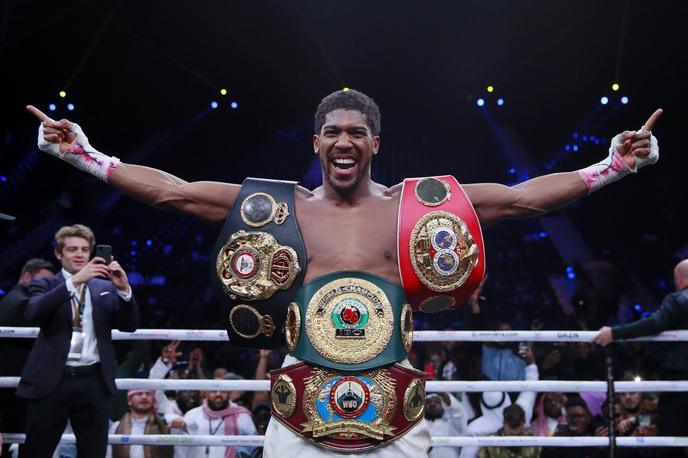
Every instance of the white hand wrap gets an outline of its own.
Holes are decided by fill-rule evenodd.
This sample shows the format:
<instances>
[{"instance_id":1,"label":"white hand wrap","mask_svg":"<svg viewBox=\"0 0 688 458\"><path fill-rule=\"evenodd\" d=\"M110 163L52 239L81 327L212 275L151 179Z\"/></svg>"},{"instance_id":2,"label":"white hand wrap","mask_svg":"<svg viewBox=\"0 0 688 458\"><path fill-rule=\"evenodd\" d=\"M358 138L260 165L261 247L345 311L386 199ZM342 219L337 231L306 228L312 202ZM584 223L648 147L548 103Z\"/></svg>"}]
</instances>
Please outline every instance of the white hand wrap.
<instances>
[{"instance_id":1,"label":"white hand wrap","mask_svg":"<svg viewBox=\"0 0 688 458\"><path fill-rule=\"evenodd\" d=\"M651 135L650 142L650 154L644 157L636 156L636 169L631 169L622 156L618 153L617 148L624 144L621 140L621 133L612 139L608 157L602 161L580 170L578 172L588 188L589 194L632 173L637 173L637 170L647 165L655 164L659 158L659 150L657 138Z\"/></svg>"},{"instance_id":2,"label":"white hand wrap","mask_svg":"<svg viewBox=\"0 0 688 458\"><path fill-rule=\"evenodd\" d=\"M60 145L57 143L52 143L45 140L43 124L41 123L39 128L38 137L38 147L40 150L67 162L75 167L96 177L105 182L109 180L111 174L120 163L119 159L113 156L107 156L101 153L91 146L85 134L78 124L72 122L71 132L77 136L64 153L60 152Z\"/></svg>"}]
</instances>

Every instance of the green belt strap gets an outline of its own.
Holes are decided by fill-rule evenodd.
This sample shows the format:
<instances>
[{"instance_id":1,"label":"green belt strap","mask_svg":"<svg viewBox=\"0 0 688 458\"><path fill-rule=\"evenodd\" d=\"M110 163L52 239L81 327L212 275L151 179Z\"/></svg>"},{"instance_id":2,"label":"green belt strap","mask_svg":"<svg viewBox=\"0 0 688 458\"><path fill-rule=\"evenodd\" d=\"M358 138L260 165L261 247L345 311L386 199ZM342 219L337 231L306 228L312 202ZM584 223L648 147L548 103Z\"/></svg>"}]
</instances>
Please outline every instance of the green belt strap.
<instances>
[{"instance_id":1,"label":"green belt strap","mask_svg":"<svg viewBox=\"0 0 688 458\"><path fill-rule=\"evenodd\" d=\"M399 286L380 276L360 271L343 271L322 276L302 286L298 293L296 301L300 323L297 343L291 355L309 363L341 371L360 371L373 369L400 361L407 357L404 341L410 345L412 326L410 307L403 307L407 304L404 290ZM402 310L409 315L404 319L406 328L402 331ZM317 339L315 347L310 339ZM313 298L314 303L309 308L309 304ZM316 312L320 304L320 314Z\"/></svg>"}]
</instances>

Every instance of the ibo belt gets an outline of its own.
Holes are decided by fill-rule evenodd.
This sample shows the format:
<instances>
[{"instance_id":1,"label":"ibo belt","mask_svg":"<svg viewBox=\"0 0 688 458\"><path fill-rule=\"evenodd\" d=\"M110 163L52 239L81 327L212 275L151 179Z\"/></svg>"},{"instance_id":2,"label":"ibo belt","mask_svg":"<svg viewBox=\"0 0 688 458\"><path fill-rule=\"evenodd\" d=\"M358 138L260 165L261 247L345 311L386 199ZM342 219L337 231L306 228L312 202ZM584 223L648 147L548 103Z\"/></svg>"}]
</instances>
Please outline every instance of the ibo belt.
<instances>
[{"instance_id":1,"label":"ibo belt","mask_svg":"<svg viewBox=\"0 0 688 458\"><path fill-rule=\"evenodd\" d=\"M285 329L287 344L292 355L301 360L327 368L345 371L368 370L405 359L412 343L413 325L411 307L406 303L404 291L397 285L377 275L355 271L345 271L322 276L305 285L300 289L296 301L289 306Z\"/></svg>"},{"instance_id":2,"label":"ibo belt","mask_svg":"<svg viewBox=\"0 0 688 458\"><path fill-rule=\"evenodd\" d=\"M272 415L279 421L296 433L322 446L340 451L364 450L383 445L403 435L423 417L425 402L425 376L422 372L395 364L387 367L365 372L341 372L310 366L305 362L270 372L271 383Z\"/></svg>"}]
</instances>

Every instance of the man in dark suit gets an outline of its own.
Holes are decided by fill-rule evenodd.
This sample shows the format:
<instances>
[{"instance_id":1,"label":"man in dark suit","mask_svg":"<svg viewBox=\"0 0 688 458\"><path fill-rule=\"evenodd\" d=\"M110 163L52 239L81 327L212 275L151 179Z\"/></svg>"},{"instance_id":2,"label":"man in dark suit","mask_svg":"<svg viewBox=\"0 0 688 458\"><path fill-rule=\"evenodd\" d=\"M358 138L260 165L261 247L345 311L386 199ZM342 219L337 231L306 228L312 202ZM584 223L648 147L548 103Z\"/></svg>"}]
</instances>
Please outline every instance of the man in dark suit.
<instances>
[{"instance_id":1,"label":"man in dark suit","mask_svg":"<svg viewBox=\"0 0 688 458\"><path fill-rule=\"evenodd\" d=\"M24 327L28 325L25 318L25 309L29 299L28 285L33 279L55 274L55 267L48 261L38 258L33 258L26 262L22 268L18 282L5 296L0 302L0 326ZM33 344L33 339L26 339L8 338L0 341L0 376L20 376ZM0 431L18 433L24 433L26 419L24 401L15 397L13 391L9 389L0 389ZM3 444L2 453L8 453L8 444Z\"/></svg>"},{"instance_id":2,"label":"man in dark suit","mask_svg":"<svg viewBox=\"0 0 688 458\"><path fill-rule=\"evenodd\" d=\"M116 390L114 378L116 361L111 338L111 330L134 331L139 323L139 312L125 272L117 262L96 257L88 261L96 241L91 229L83 225L63 226L55 235L55 254L63 269L56 275L35 280L28 286L31 297L26 309L28 323L39 325L40 331L23 372L16 394L27 400L27 437L24 454L33 458L51 457L69 418L77 440L78 455L85 457L104 457L106 452L110 398Z\"/></svg>"}]
</instances>

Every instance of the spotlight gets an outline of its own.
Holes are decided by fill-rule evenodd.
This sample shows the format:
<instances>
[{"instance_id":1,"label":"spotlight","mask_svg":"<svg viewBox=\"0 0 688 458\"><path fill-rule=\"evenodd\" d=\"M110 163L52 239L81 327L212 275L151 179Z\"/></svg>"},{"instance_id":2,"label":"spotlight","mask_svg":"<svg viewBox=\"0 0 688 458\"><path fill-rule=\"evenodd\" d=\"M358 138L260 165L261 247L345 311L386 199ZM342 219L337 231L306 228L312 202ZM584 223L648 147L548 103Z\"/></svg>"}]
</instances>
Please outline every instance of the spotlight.
<instances>
[{"instance_id":1,"label":"spotlight","mask_svg":"<svg viewBox=\"0 0 688 458\"><path fill-rule=\"evenodd\" d=\"M346 92L350 90L348 87L345 87L341 90L344 92Z\"/></svg>"},{"instance_id":2,"label":"spotlight","mask_svg":"<svg viewBox=\"0 0 688 458\"><path fill-rule=\"evenodd\" d=\"M49 103L48 109L51 111L55 111L56 109L56 105L52 103L50 105Z\"/></svg>"},{"instance_id":3,"label":"spotlight","mask_svg":"<svg viewBox=\"0 0 688 458\"><path fill-rule=\"evenodd\" d=\"M67 110L69 111L73 111L75 108L74 104L70 103L68 103L67 106Z\"/></svg>"},{"instance_id":4,"label":"spotlight","mask_svg":"<svg viewBox=\"0 0 688 458\"><path fill-rule=\"evenodd\" d=\"M572 137L572 138L577 139L579 134L577 132L573 132Z\"/></svg>"},{"instance_id":5,"label":"spotlight","mask_svg":"<svg viewBox=\"0 0 688 458\"><path fill-rule=\"evenodd\" d=\"M579 150L579 146L576 144L574 144L573 147L572 146L574 152L577 152Z\"/></svg>"},{"instance_id":6,"label":"spotlight","mask_svg":"<svg viewBox=\"0 0 688 458\"><path fill-rule=\"evenodd\" d=\"M571 146L570 144L566 144L565 147L565 151L569 151L571 150Z\"/></svg>"},{"instance_id":7,"label":"spotlight","mask_svg":"<svg viewBox=\"0 0 688 458\"><path fill-rule=\"evenodd\" d=\"M588 138L587 135L583 135L582 137L582 141L585 142L587 142Z\"/></svg>"},{"instance_id":8,"label":"spotlight","mask_svg":"<svg viewBox=\"0 0 688 458\"><path fill-rule=\"evenodd\" d=\"M63 90L59 92L59 97L64 98L66 97L66 91Z\"/></svg>"},{"instance_id":9,"label":"spotlight","mask_svg":"<svg viewBox=\"0 0 688 458\"><path fill-rule=\"evenodd\" d=\"M602 97L601 97L600 101L602 105L607 105L609 100L608 97L604 96Z\"/></svg>"},{"instance_id":10,"label":"spotlight","mask_svg":"<svg viewBox=\"0 0 688 458\"><path fill-rule=\"evenodd\" d=\"M502 106L504 105L504 100L503 98L499 98L497 101L497 105Z\"/></svg>"},{"instance_id":11,"label":"spotlight","mask_svg":"<svg viewBox=\"0 0 688 458\"><path fill-rule=\"evenodd\" d=\"M634 308L637 311L641 311L642 309L642 308L640 304L636 304L635 303Z\"/></svg>"},{"instance_id":12,"label":"spotlight","mask_svg":"<svg viewBox=\"0 0 688 458\"><path fill-rule=\"evenodd\" d=\"M481 98L479 98L476 103L477 103L477 106L481 107L485 105L485 100Z\"/></svg>"},{"instance_id":13,"label":"spotlight","mask_svg":"<svg viewBox=\"0 0 688 458\"><path fill-rule=\"evenodd\" d=\"M488 85L490 86L487 86L487 91L488 93L492 93L494 91L494 87L492 85Z\"/></svg>"},{"instance_id":14,"label":"spotlight","mask_svg":"<svg viewBox=\"0 0 688 458\"><path fill-rule=\"evenodd\" d=\"M617 83L613 83L611 87L613 91L618 91L620 89L620 85Z\"/></svg>"},{"instance_id":15,"label":"spotlight","mask_svg":"<svg viewBox=\"0 0 688 458\"><path fill-rule=\"evenodd\" d=\"M638 375L637 375L633 377L633 381L636 382L640 382L642 381L642 377Z\"/></svg>"},{"instance_id":16,"label":"spotlight","mask_svg":"<svg viewBox=\"0 0 688 458\"><path fill-rule=\"evenodd\" d=\"M626 96L622 96L624 97L621 97L621 103L625 105L626 104L628 104L629 100L630 99Z\"/></svg>"},{"instance_id":17,"label":"spotlight","mask_svg":"<svg viewBox=\"0 0 688 458\"><path fill-rule=\"evenodd\" d=\"M238 103L236 101L232 101L230 105L232 109L237 109L238 107Z\"/></svg>"},{"instance_id":18,"label":"spotlight","mask_svg":"<svg viewBox=\"0 0 688 458\"><path fill-rule=\"evenodd\" d=\"M220 93L222 96L226 95L228 91L227 90L223 88L224 89L220 89Z\"/></svg>"},{"instance_id":19,"label":"spotlight","mask_svg":"<svg viewBox=\"0 0 688 458\"><path fill-rule=\"evenodd\" d=\"M508 172L508 173L513 175L514 174L516 173L516 169L513 167L509 169Z\"/></svg>"},{"instance_id":20,"label":"spotlight","mask_svg":"<svg viewBox=\"0 0 688 458\"><path fill-rule=\"evenodd\" d=\"M211 109L217 109L218 107L218 102L214 101L211 101L210 105Z\"/></svg>"},{"instance_id":21,"label":"spotlight","mask_svg":"<svg viewBox=\"0 0 688 458\"><path fill-rule=\"evenodd\" d=\"M3 175L0 175L0 182L7 182L7 177Z\"/></svg>"}]
</instances>

